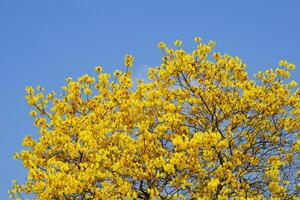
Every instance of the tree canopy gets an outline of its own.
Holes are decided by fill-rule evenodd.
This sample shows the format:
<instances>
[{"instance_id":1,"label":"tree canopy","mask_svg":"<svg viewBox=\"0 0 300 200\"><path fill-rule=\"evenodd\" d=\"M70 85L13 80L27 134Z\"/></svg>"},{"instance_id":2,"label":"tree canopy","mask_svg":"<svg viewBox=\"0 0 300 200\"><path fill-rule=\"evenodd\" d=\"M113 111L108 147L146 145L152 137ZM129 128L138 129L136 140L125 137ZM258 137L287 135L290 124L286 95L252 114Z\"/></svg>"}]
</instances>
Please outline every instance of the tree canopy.
<instances>
[{"instance_id":1,"label":"tree canopy","mask_svg":"<svg viewBox=\"0 0 300 200\"><path fill-rule=\"evenodd\" d=\"M63 86L60 96L53 92L46 94L42 87L26 87L28 104L33 108L29 115L35 119L34 124L39 130L39 138L35 139L29 135L23 139L24 150L15 154L15 158L21 159L28 172L26 182L22 183L14 181L10 194L12 198L20 199L27 195L37 199L209 199L298 199L300 170L299 162L300 144L300 92L295 81L290 79L290 73L296 66L282 59L276 68L257 73L252 79L248 74L245 65L240 58L212 51L215 42L202 43L201 38L195 37L196 48L190 53L185 51L180 40L176 40L172 49L162 42L157 45L163 52L161 64L154 68L149 68L147 80L132 80L133 55L126 55L124 62L126 67L124 71L116 70L112 75L102 72L102 66L95 67L96 76L84 75L75 80L67 77L67 84Z\"/></svg>"}]
</instances>

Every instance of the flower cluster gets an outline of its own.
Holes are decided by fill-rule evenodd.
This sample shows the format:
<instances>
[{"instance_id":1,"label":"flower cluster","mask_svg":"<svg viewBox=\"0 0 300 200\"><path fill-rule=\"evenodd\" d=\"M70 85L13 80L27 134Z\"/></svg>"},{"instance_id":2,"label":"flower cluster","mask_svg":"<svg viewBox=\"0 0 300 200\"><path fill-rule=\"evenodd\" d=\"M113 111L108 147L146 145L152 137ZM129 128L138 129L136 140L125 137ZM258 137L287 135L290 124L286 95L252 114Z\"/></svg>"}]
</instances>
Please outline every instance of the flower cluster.
<instances>
[{"instance_id":1,"label":"flower cluster","mask_svg":"<svg viewBox=\"0 0 300 200\"><path fill-rule=\"evenodd\" d=\"M282 60L277 69L257 73L255 79L250 79L246 71L246 65L238 58L212 51L216 42L210 41L205 45L200 37L195 37L196 47L191 53L185 51L180 40L175 41L176 48L172 49L162 42L157 45L164 51L162 63L155 68L150 68L148 72L149 81L133 82L129 68L133 65L133 58L130 54L125 56L124 62L127 67L125 72L116 70L111 81L110 74L104 73L101 66L95 67L96 76L84 75L75 80L69 77L59 97L55 92L44 94L43 88L26 87L26 101L33 108L29 115L35 119L33 124L39 129L40 135L35 141L31 136L24 137L23 145L27 148L13 156L22 160L24 167L28 169L27 179L25 183L14 182L10 194L12 198L19 199L21 195L28 194L42 200L47 199L262 199L297 199L299 194L300 112L300 92L295 81L287 81L295 65Z\"/></svg>"}]
</instances>

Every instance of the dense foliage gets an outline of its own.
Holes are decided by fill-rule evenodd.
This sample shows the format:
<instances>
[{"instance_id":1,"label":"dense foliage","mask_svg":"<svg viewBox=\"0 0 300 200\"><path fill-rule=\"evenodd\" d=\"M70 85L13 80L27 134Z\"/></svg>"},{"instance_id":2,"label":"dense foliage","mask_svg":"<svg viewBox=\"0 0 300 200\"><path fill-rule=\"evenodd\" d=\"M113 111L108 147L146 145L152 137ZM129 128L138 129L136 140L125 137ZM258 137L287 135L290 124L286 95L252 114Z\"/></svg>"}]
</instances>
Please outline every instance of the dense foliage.
<instances>
[{"instance_id":1,"label":"dense foliage","mask_svg":"<svg viewBox=\"0 0 300 200\"><path fill-rule=\"evenodd\" d=\"M62 87L62 95L56 96L54 91L46 95L40 86L36 90L28 86L26 99L33 108L29 115L35 118L34 125L39 128L39 138L35 141L32 136L24 137L23 145L27 148L14 156L21 159L28 171L27 182L20 184L13 180L14 185L10 192L12 198L20 199L26 194L36 199L217 199L297 199L299 192L299 162L300 142L299 138L300 120L300 92L295 81L289 80L290 72L296 66L282 59L277 68L259 72L251 80L246 71L246 66L239 58L211 51L215 43L210 41L205 45L198 36L195 40L197 48L189 54L181 48L181 41L175 41L175 49L169 48L162 41L158 45L163 51L164 55L160 66L148 69L148 81L139 80L133 83L131 72L133 58L130 54L125 56L126 72L116 70L110 79L110 74L103 73L100 66L96 67L97 77L85 75L75 80L67 77L67 85Z\"/></svg>"}]
</instances>

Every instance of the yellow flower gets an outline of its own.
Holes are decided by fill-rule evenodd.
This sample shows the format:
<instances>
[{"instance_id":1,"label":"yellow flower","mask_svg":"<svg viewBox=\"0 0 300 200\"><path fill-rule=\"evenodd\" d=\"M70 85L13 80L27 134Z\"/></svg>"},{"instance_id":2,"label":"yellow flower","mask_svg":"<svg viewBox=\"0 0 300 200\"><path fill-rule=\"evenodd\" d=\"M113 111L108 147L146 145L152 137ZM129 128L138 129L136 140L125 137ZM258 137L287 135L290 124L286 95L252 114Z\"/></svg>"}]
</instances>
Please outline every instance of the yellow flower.
<instances>
[{"instance_id":1,"label":"yellow flower","mask_svg":"<svg viewBox=\"0 0 300 200\"><path fill-rule=\"evenodd\" d=\"M49 93L46 98L49 100L52 100L53 99L55 94L53 93Z\"/></svg>"},{"instance_id":2,"label":"yellow flower","mask_svg":"<svg viewBox=\"0 0 300 200\"><path fill-rule=\"evenodd\" d=\"M295 64L289 63L287 67L289 70L295 70L296 68Z\"/></svg>"},{"instance_id":3,"label":"yellow flower","mask_svg":"<svg viewBox=\"0 0 300 200\"><path fill-rule=\"evenodd\" d=\"M202 38L200 37L195 37L194 40L196 43L200 43L202 40Z\"/></svg>"},{"instance_id":4,"label":"yellow flower","mask_svg":"<svg viewBox=\"0 0 300 200\"><path fill-rule=\"evenodd\" d=\"M36 117L37 116L37 112L35 110L31 110L29 113L29 116L32 117Z\"/></svg>"},{"instance_id":5,"label":"yellow flower","mask_svg":"<svg viewBox=\"0 0 300 200\"><path fill-rule=\"evenodd\" d=\"M114 76L117 77L118 77L123 73L119 70L115 70L114 72Z\"/></svg>"},{"instance_id":6,"label":"yellow flower","mask_svg":"<svg viewBox=\"0 0 300 200\"><path fill-rule=\"evenodd\" d=\"M166 44L163 42L159 42L158 45L159 48L164 49L166 48Z\"/></svg>"},{"instance_id":7,"label":"yellow flower","mask_svg":"<svg viewBox=\"0 0 300 200\"><path fill-rule=\"evenodd\" d=\"M269 185L269 190L273 193L277 193L279 188L279 186L277 182L272 181Z\"/></svg>"},{"instance_id":8,"label":"yellow flower","mask_svg":"<svg viewBox=\"0 0 300 200\"><path fill-rule=\"evenodd\" d=\"M288 64L289 63L285 60L280 60L279 62L279 66L287 66Z\"/></svg>"},{"instance_id":9,"label":"yellow flower","mask_svg":"<svg viewBox=\"0 0 300 200\"><path fill-rule=\"evenodd\" d=\"M210 190L215 191L220 183L219 179L215 178L211 179L208 183L208 185L207 185Z\"/></svg>"},{"instance_id":10,"label":"yellow flower","mask_svg":"<svg viewBox=\"0 0 300 200\"><path fill-rule=\"evenodd\" d=\"M37 86L37 90L41 92L45 89L44 88L40 86Z\"/></svg>"},{"instance_id":11,"label":"yellow flower","mask_svg":"<svg viewBox=\"0 0 300 200\"><path fill-rule=\"evenodd\" d=\"M297 85L298 85L296 81L292 80L289 84L290 87L297 87Z\"/></svg>"},{"instance_id":12,"label":"yellow flower","mask_svg":"<svg viewBox=\"0 0 300 200\"><path fill-rule=\"evenodd\" d=\"M92 90L90 88L86 88L85 87L84 92L86 95L91 95L92 94Z\"/></svg>"},{"instance_id":13,"label":"yellow flower","mask_svg":"<svg viewBox=\"0 0 300 200\"><path fill-rule=\"evenodd\" d=\"M68 82L70 82L74 80L70 77L67 77L66 80Z\"/></svg>"},{"instance_id":14,"label":"yellow flower","mask_svg":"<svg viewBox=\"0 0 300 200\"><path fill-rule=\"evenodd\" d=\"M34 144L35 143L32 137L30 136L26 136L23 140L23 141L22 145L28 147L32 147Z\"/></svg>"},{"instance_id":15,"label":"yellow flower","mask_svg":"<svg viewBox=\"0 0 300 200\"><path fill-rule=\"evenodd\" d=\"M217 60L221 58L221 57L220 53L214 53L213 56L213 58Z\"/></svg>"},{"instance_id":16,"label":"yellow flower","mask_svg":"<svg viewBox=\"0 0 300 200\"><path fill-rule=\"evenodd\" d=\"M126 54L124 60L124 62L125 66L130 67L134 64L133 63L134 57L132 55Z\"/></svg>"},{"instance_id":17,"label":"yellow flower","mask_svg":"<svg viewBox=\"0 0 300 200\"><path fill-rule=\"evenodd\" d=\"M96 66L94 69L97 73L101 73L102 71L102 67L101 66Z\"/></svg>"},{"instance_id":18,"label":"yellow flower","mask_svg":"<svg viewBox=\"0 0 300 200\"><path fill-rule=\"evenodd\" d=\"M216 44L216 42L215 41L211 41L211 39L208 43L209 48L210 47L214 47Z\"/></svg>"},{"instance_id":19,"label":"yellow flower","mask_svg":"<svg viewBox=\"0 0 300 200\"><path fill-rule=\"evenodd\" d=\"M180 40L175 40L174 45L177 46L182 46L182 41Z\"/></svg>"},{"instance_id":20,"label":"yellow flower","mask_svg":"<svg viewBox=\"0 0 300 200\"><path fill-rule=\"evenodd\" d=\"M38 97L34 96L25 96L26 99L28 104L31 105L35 105L38 101L39 100Z\"/></svg>"},{"instance_id":21,"label":"yellow flower","mask_svg":"<svg viewBox=\"0 0 300 200\"><path fill-rule=\"evenodd\" d=\"M25 91L26 89L26 93L32 95L34 93L34 89L30 86L26 86Z\"/></svg>"},{"instance_id":22,"label":"yellow flower","mask_svg":"<svg viewBox=\"0 0 300 200\"><path fill-rule=\"evenodd\" d=\"M44 118L38 118L36 119L34 124L36 125L34 126L41 127L46 124L46 119Z\"/></svg>"}]
</instances>

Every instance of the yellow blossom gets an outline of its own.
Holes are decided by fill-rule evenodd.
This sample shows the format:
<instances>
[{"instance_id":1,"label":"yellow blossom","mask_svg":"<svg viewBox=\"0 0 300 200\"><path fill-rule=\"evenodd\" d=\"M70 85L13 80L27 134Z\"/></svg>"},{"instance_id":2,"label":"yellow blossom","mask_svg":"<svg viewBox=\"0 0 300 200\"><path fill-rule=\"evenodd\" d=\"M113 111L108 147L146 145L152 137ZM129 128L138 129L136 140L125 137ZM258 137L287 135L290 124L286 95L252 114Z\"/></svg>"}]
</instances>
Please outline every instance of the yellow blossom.
<instances>
[{"instance_id":1,"label":"yellow blossom","mask_svg":"<svg viewBox=\"0 0 300 200\"><path fill-rule=\"evenodd\" d=\"M215 191L220 183L221 182L217 179L211 179L208 183L208 187L210 190Z\"/></svg>"},{"instance_id":2,"label":"yellow blossom","mask_svg":"<svg viewBox=\"0 0 300 200\"><path fill-rule=\"evenodd\" d=\"M174 45L177 46L181 46L182 45L182 41L180 40L175 40Z\"/></svg>"},{"instance_id":3,"label":"yellow blossom","mask_svg":"<svg viewBox=\"0 0 300 200\"><path fill-rule=\"evenodd\" d=\"M158 45L159 48L164 49L166 48L166 44L163 42L159 42Z\"/></svg>"},{"instance_id":4,"label":"yellow blossom","mask_svg":"<svg viewBox=\"0 0 300 200\"><path fill-rule=\"evenodd\" d=\"M94 69L97 73L101 73L102 71L102 67L101 66L96 66Z\"/></svg>"},{"instance_id":5,"label":"yellow blossom","mask_svg":"<svg viewBox=\"0 0 300 200\"><path fill-rule=\"evenodd\" d=\"M132 67L134 58L133 57L132 55L126 54L124 60L125 66L130 67Z\"/></svg>"},{"instance_id":6,"label":"yellow blossom","mask_svg":"<svg viewBox=\"0 0 300 200\"><path fill-rule=\"evenodd\" d=\"M196 43L200 43L202 39L201 37L195 37L194 40Z\"/></svg>"},{"instance_id":7,"label":"yellow blossom","mask_svg":"<svg viewBox=\"0 0 300 200\"><path fill-rule=\"evenodd\" d=\"M29 113L29 116L32 117L36 117L37 116L37 112L35 110L31 110Z\"/></svg>"},{"instance_id":8,"label":"yellow blossom","mask_svg":"<svg viewBox=\"0 0 300 200\"><path fill-rule=\"evenodd\" d=\"M34 141L32 137L30 136L26 136L23 140L23 141L22 145L28 147L32 147L34 145Z\"/></svg>"}]
</instances>

